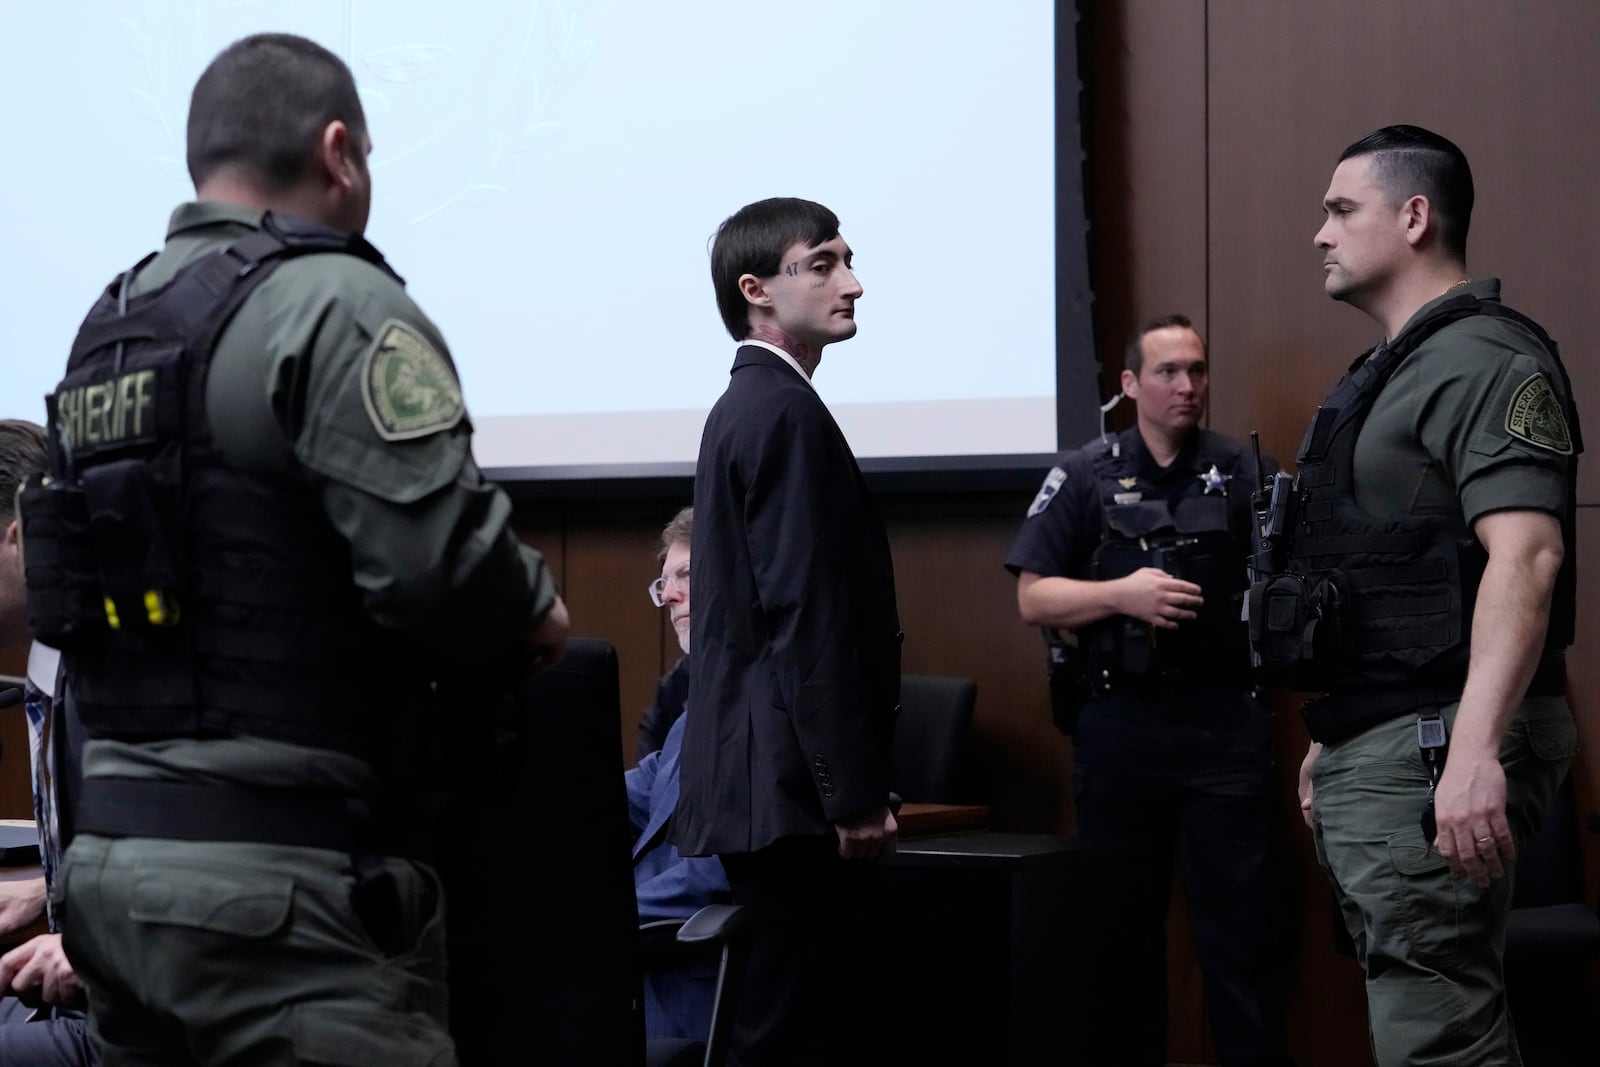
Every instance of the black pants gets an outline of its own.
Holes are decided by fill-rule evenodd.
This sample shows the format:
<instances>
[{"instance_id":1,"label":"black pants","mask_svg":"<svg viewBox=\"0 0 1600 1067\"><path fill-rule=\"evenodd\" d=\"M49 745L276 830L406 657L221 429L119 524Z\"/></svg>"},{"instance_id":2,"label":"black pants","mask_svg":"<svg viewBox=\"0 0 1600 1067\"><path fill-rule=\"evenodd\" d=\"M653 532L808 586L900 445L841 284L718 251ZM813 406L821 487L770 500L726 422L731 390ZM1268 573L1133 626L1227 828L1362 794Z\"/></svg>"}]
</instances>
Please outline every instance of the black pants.
<instances>
[{"instance_id":1,"label":"black pants","mask_svg":"<svg viewBox=\"0 0 1600 1067\"><path fill-rule=\"evenodd\" d=\"M880 1063L881 1034L891 1023L885 1013L880 932L877 923L877 862L840 859L835 836L824 838L787 838L754 853L722 855L735 903L750 909L756 927L733 1035L733 1055L740 1067L791 1065Z\"/></svg>"},{"instance_id":2,"label":"black pants","mask_svg":"<svg viewBox=\"0 0 1600 1067\"><path fill-rule=\"evenodd\" d=\"M98 1050L90 1040L87 1022L80 1013L54 1013L29 1009L14 997L0 997L0 1065L26 1065L30 1067L94 1067L99 1061Z\"/></svg>"},{"instance_id":3,"label":"black pants","mask_svg":"<svg viewBox=\"0 0 1600 1067\"><path fill-rule=\"evenodd\" d=\"M1182 695L1142 693L1098 698L1083 711L1075 737L1073 778L1079 840L1088 845L1117 846L1131 856L1118 881L1128 928L1118 932L1116 1019L1104 1019L1104 1039L1117 1047L1119 1064L1164 1065L1166 1028L1165 926L1175 859L1182 872L1210 1021L1220 1062L1226 1067L1287 1064L1283 991L1287 975L1275 931L1267 865L1274 807L1268 714L1258 703L1241 693L1202 689Z\"/></svg>"}]
</instances>

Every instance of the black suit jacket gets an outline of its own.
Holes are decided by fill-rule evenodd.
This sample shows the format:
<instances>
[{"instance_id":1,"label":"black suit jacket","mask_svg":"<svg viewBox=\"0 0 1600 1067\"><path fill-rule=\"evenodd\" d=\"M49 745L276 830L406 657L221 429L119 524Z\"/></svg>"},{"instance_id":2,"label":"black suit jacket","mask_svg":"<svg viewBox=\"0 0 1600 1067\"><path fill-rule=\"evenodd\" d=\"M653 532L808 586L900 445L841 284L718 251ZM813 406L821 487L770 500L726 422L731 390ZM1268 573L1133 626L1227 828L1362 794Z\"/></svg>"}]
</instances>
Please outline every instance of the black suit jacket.
<instances>
[{"instance_id":1,"label":"black suit jacket","mask_svg":"<svg viewBox=\"0 0 1600 1067\"><path fill-rule=\"evenodd\" d=\"M889 753L899 694L900 634L887 536L849 446L817 393L795 369L769 350L747 344L738 350L728 387L707 418L696 470L689 722L684 736L680 796L671 838L685 856L755 851L783 837L830 835L834 826L887 803Z\"/></svg>"}]
</instances>

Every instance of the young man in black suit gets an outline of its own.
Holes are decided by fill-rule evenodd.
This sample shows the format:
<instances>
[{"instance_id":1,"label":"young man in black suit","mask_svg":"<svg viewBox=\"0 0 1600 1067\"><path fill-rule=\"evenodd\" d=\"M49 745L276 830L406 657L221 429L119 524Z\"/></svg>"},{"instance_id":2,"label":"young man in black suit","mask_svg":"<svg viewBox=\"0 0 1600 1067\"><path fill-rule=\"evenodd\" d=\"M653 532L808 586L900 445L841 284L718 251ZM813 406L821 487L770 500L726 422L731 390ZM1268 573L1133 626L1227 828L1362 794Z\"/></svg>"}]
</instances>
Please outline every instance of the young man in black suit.
<instances>
[{"instance_id":1,"label":"young man in black suit","mask_svg":"<svg viewBox=\"0 0 1600 1067\"><path fill-rule=\"evenodd\" d=\"M712 273L721 317L739 345L728 388L707 419L695 477L693 555L696 560L688 724L683 743L681 792L672 837L684 855L720 855L736 901L751 908L759 924L733 1043L742 1067L865 1061L873 1048L845 1034L846 1023L873 1018L881 987L874 982L874 860L893 851L898 829L889 807L888 763L898 696L901 639L888 541L851 449L811 383L825 346L855 335L854 305L862 293L835 215L820 204L785 197L748 205L721 224L712 248Z\"/></svg>"}]
</instances>

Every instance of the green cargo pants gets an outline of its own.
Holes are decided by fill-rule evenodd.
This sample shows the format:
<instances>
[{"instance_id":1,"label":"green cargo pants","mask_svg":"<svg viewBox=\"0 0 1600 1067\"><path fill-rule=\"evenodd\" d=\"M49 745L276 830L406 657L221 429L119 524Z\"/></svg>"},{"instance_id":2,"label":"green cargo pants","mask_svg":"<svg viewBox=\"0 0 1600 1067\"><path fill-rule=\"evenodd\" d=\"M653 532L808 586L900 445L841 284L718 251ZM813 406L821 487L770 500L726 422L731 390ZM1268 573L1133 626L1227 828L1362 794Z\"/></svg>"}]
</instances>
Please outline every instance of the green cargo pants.
<instances>
[{"instance_id":1,"label":"green cargo pants","mask_svg":"<svg viewBox=\"0 0 1600 1067\"><path fill-rule=\"evenodd\" d=\"M1417 744L1416 716L1410 715L1384 722L1353 737L1325 745L1313 768L1313 834L1319 861L1332 879L1345 922L1365 970L1372 1043L1378 1067L1521 1065L1506 1002L1502 960L1515 871L1484 889L1450 872L1443 858L1425 843L1419 821L1428 793L1428 778ZM1506 772L1508 820L1519 845L1531 835L1565 774L1576 749L1576 729L1564 698L1531 696L1523 703L1501 743L1500 760ZM1456 704L1440 710L1453 729Z\"/></svg>"},{"instance_id":2,"label":"green cargo pants","mask_svg":"<svg viewBox=\"0 0 1600 1067\"><path fill-rule=\"evenodd\" d=\"M91 1028L103 1044L105 1067L206 1064L248 1065L313 1064L388 1067L455 1067L456 1057L447 1029L443 904L436 877L426 867L401 859L375 860L359 883L350 857L328 850L270 845L80 836L73 841L63 867L65 949L89 991Z\"/></svg>"}]
</instances>

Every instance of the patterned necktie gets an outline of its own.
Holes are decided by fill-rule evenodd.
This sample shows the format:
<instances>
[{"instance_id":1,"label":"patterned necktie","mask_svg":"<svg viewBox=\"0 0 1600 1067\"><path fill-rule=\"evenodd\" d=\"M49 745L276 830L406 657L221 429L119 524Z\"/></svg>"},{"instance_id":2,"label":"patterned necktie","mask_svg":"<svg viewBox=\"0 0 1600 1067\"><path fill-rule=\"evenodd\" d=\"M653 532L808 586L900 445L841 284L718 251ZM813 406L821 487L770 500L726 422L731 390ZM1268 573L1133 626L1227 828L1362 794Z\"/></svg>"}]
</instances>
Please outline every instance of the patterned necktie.
<instances>
[{"instance_id":1,"label":"patterned necktie","mask_svg":"<svg viewBox=\"0 0 1600 1067\"><path fill-rule=\"evenodd\" d=\"M50 931L54 932L58 929L54 910L53 891L58 860L52 769L54 764L52 738L53 718L51 697L29 683L27 691L25 706L31 733L38 739L33 754L33 805L39 841L40 860L49 893L47 897L47 914Z\"/></svg>"}]
</instances>

